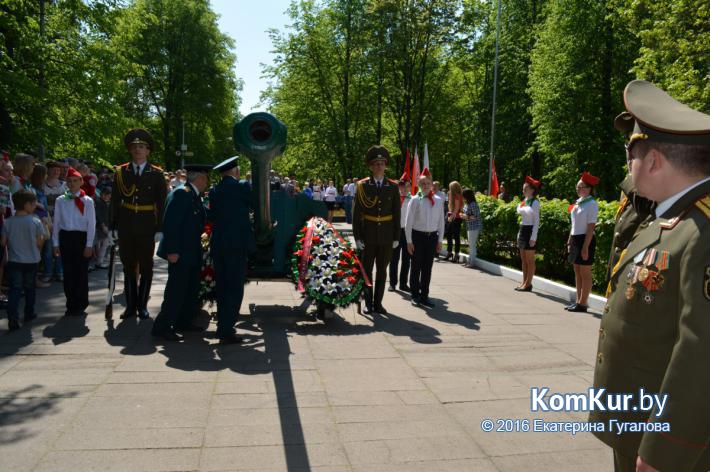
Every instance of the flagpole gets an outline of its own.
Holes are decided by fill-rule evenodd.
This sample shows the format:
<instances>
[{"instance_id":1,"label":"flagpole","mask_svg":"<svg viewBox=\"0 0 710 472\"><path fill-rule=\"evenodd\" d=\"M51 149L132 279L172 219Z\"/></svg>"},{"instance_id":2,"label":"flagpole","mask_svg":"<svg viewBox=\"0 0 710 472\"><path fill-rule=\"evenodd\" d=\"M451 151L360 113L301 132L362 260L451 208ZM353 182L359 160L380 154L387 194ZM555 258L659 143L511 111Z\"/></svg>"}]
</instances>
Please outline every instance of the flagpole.
<instances>
[{"instance_id":1,"label":"flagpole","mask_svg":"<svg viewBox=\"0 0 710 472\"><path fill-rule=\"evenodd\" d=\"M497 80L498 76L499 54L500 19L501 13L501 4L502 0L498 0L496 24L496 39L494 73L493 88L492 107L491 130L489 166L488 189L488 195L491 195L492 175L493 162L494 154L495 132L496 103L497 93Z\"/></svg>"}]
</instances>

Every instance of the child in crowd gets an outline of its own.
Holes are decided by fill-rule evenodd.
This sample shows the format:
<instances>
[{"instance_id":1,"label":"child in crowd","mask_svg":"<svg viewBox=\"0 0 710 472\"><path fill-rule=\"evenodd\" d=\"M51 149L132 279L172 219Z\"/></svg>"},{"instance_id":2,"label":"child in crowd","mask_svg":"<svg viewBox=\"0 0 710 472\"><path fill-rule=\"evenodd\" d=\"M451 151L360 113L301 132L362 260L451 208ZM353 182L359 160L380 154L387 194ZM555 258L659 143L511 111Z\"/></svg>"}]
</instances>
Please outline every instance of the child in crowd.
<instances>
[{"instance_id":1,"label":"child in crowd","mask_svg":"<svg viewBox=\"0 0 710 472\"><path fill-rule=\"evenodd\" d=\"M468 261L463 263L465 267L472 268L476 266L477 246L477 242L482 226L482 221L479 207L476 200L475 193L472 189L463 189L463 196L465 203L464 209L461 218L466 222L467 230L467 236L469 247L469 254Z\"/></svg>"},{"instance_id":2,"label":"child in crowd","mask_svg":"<svg viewBox=\"0 0 710 472\"><path fill-rule=\"evenodd\" d=\"M37 196L29 190L20 189L11 196L16 210L15 215L6 220L3 226L0 240L3 246L7 247L8 254L7 273L10 288L7 309L9 331L20 329L19 312L19 304L24 290L25 303L24 310L24 322L28 323L37 317L34 310L35 300L35 284L38 264L41 258L40 250L48 236L48 231L34 214L37 203Z\"/></svg>"},{"instance_id":3,"label":"child in crowd","mask_svg":"<svg viewBox=\"0 0 710 472\"><path fill-rule=\"evenodd\" d=\"M67 184L69 188L67 194L57 199L55 203L55 212L53 230L53 242L55 255L61 255L64 272L64 292L67 300L65 316L80 316L85 314L84 310L88 307L88 264L93 252L93 245L96 228L95 212L93 200L85 194L81 187L84 182L81 173L70 167L67 172Z\"/></svg>"},{"instance_id":4,"label":"child in crowd","mask_svg":"<svg viewBox=\"0 0 710 472\"><path fill-rule=\"evenodd\" d=\"M82 163L77 166L76 170L80 173L83 182L81 188L86 194L88 196L92 198L95 197L96 191L96 187L98 179L91 171L89 167L85 164Z\"/></svg>"},{"instance_id":5,"label":"child in crowd","mask_svg":"<svg viewBox=\"0 0 710 472\"><path fill-rule=\"evenodd\" d=\"M38 218L47 229L51 232L51 220L48 208L48 200L43 188L47 178L47 167L41 164L36 164L33 169L30 179L31 189L37 197L37 203L33 214ZM37 288L45 288L51 285L49 281L45 281L38 278L36 284ZM45 265L48 263L45 256L44 246L41 251L44 260L42 261ZM51 241L45 241L45 246L51 246Z\"/></svg>"},{"instance_id":6,"label":"child in crowd","mask_svg":"<svg viewBox=\"0 0 710 472\"><path fill-rule=\"evenodd\" d=\"M64 164L59 162L49 161L47 164L47 178L43 187L43 192L47 199L48 209L50 218L53 219L54 213L55 201L67 192L66 183L59 178L63 172ZM45 245L43 256L43 260L44 272L41 281L46 283L51 282L54 277L58 282L63 282L63 270L60 257L54 257L52 244L49 240Z\"/></svg>"},{"instance_id":7,"label":"child in crowd","mask_svg":"<svg viewBox=\"0 0 710 472\"><path fill-rule=\"evenodd\" d=\"M110 222L110 206L112 190L110 186L106 186L101 189L100 198L96 199L95 214L96 212L96 235L94 247L95 256L94 261L95 268L104 269L108 267L105 260L107 251L110 244L109 232Z\"/></svg>"}]
</instances>

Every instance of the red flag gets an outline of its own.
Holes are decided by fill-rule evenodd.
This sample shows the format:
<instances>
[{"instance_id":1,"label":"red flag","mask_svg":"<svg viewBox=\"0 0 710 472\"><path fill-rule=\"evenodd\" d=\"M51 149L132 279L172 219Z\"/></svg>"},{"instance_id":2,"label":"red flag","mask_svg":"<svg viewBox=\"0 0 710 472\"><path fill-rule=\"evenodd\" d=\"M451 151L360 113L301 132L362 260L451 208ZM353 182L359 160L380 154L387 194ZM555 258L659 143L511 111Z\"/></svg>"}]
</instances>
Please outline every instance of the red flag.
<instances>
[{"instance_id":1,"label":"red flag","mask_svg":"<svg viewBox=\"0 0 710 472\"><path fill-rule=\"evenodd\" d=\"M498 195L500 190L499 189L499 185L495 164L495 160L493 160L492 163L492 168L491 179L490 192L491 196L497 198Z\"/></svg>"},{"instance_id":2,"label":"red flag","mask_svg":"<svg viewBox=\"0 0 710 472\"><path fill-rule=\"evenodd\" d=\"M406 181L410 180L411 173L410 170L410 156L408 148L405 152L406 156L406 159L404 168L402 176L401 175L400 180Z\"/></svg>"},{"instance_id":3,"label":"red flag","mask_svg":"<svg viewBox=\"0 0 710 472\"><path fill-rule=\"evenodd\" d=\"M420 169L419 164L418 151L415 146L414 160L412 170L412 195L416 195L418 190L417 181L420 175Z\"/></svg>"}]
</instances>

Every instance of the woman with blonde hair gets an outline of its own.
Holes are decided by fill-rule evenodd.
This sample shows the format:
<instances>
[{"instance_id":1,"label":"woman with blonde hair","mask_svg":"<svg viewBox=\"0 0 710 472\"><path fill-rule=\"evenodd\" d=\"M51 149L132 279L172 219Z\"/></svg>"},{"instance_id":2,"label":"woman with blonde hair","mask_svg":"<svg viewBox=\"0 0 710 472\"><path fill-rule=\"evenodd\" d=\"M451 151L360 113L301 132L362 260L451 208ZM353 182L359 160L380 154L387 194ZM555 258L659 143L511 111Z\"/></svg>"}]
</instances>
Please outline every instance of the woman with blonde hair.
<instances>
[{"instance_id":1,"label":"woman with blonde hair","mask_svg":"<svg viewBox=\"0 0 710 472\"><path fill-rule=\"evenodd\" d=\"M449 185L449 194L447 220L448 225L446 234L447 242L447 253L446 260L450 260L453 262L459 262L459 258L462 220L460 215L463 210L464 203L462 186L456 181L452 181ZM452 245L454 249L452 253Z\"/></svg>"}]
</instances>

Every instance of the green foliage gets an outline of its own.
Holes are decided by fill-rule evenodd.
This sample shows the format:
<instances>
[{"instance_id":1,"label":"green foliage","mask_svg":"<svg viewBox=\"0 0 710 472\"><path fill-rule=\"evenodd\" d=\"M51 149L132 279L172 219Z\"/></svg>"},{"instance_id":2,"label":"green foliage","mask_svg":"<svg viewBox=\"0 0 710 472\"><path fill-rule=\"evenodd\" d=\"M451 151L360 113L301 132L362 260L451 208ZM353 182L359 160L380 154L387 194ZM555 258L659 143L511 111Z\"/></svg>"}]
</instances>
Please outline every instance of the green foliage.
<instances>
[{"instance_id":1,"label":"green foliage","mask_svg":"<svg viewBox=\"0 0 710 472\"><path fill-rule=\"evenodd\" d=\"M541 198L541 210L536 252L543 257L538 259L537 270L538 275L574 285L574 277L571 265L567 261L566 242L570 227L569 202L565 200ZM517 234L520 222L515 208L521 203L517 198L508 203L478 194L477 199L484 225L478 240L478 257L517 267L520 266L517 245ZM593 269L594 290L599 293L603 293L606 287L607 264L613 238L615 216L619 203L615 201L609 202L597 200L599 207L598 221L595 228L596 244L596 253Z\"/></svg>"},{"instance_id":2,"label":"green foliage","mask_svg":"<svg viewBox=\"0 0 710 472\"><path fill-rule=\"evenodd\" d=\"M129 3L119 0L74 1L70 0L48 1L4 0L0 5L0 101L0 147L15 152L27 150L41 155L43 146L49 159L71 156L99 163L119 162L127 157L121 138L129 127L144 126L152 130L158 144L154 159L172 164L179 140L180 118L185 117L188 142L199 160L213 160L230 152L233 145L226 139L236 118L240 84L235 77L231 41L219 32L215 15L206 0L140 0Z\"/></svg>"}]
</instances>

